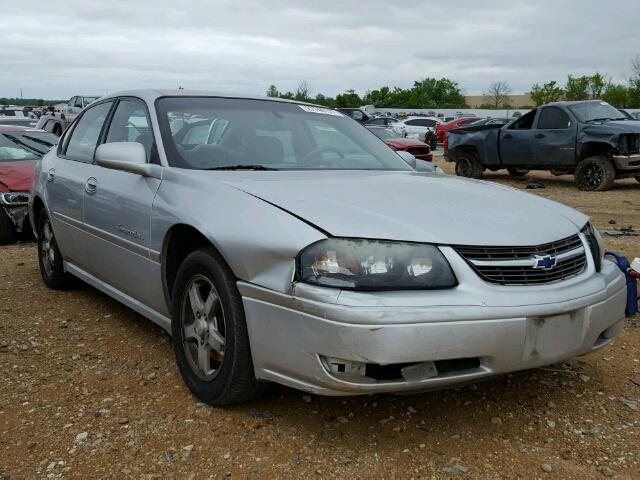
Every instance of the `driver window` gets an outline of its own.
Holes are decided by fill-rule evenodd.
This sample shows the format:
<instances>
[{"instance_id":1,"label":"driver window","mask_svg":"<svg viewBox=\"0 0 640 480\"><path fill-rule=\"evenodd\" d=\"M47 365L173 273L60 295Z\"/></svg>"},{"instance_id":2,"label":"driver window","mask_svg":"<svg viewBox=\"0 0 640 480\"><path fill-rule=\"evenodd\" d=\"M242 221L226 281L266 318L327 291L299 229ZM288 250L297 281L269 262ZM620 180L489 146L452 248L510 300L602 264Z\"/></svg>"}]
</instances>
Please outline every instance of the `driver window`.
<instances>
[{"instance_id":1,"label":"driver window","mask_svg":"<svg viewBox=\"0 0 640 480\"><path fill-rule=\"evenodd\" d=\"M358 110L354 110L351 115L353 119L354 119L358 121L362 121L364 117L363 113L362 112Z\"/></svg>"},{"instance_id":2,"label":"driver window","mask_svg":"<svg viewBox=\"0 0 640 480\"><path fill-rule=\"evenodd\" d=\"M541 112L538 121L538 129L567 129L570 125L570 120L567 114L561 109L557 107L545 107Z\"/></svg>"},{"instance_id":3,"label":"driver window","mask_svg":"<svg viewBox=\"0 0 640 480\"><path fill-rule=\"evenodd\" d=\"M82 98L80 97L75 97L75 101L73 106L77 108L81 108L83 107L82 102Z\"/></svg>"},{"instance_id":4,"label":"driver window","mask_svg":"<svg viewBox=\"0 0 640 480\"><path fill-rule=\"evenodd\" d=\"M119 102L110 124L108 134L105 143L120 142L137 142L144 146L148 162L150 159L153 142L153 135L152 135L144 104L140 100L126 99Z\"/></svg>"},{"instance_id":5,"label":"driver window","mask_svg":"<svg viewBox=\"0 0 640 480\"><path fill-rule=\"evenodd\" d=\"M521 130L527 130L532 128L534 119L535 118L536 110L534 109L521 117L508 128L516 131L516 129Z\"/></svg>"}]
</instances>

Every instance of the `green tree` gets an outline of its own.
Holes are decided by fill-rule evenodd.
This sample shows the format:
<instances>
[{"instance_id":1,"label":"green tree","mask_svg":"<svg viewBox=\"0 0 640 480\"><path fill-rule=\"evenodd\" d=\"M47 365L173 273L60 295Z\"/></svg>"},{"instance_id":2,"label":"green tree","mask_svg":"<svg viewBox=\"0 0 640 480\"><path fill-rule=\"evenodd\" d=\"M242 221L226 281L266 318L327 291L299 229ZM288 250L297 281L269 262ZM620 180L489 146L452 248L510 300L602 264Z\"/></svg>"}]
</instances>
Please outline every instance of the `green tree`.
<instances>
[{"instance_id":1,"label":"green tree","mask_svg":"<svg viewBox=\"0 0 640 480\"><path fill-rule=\"evenodd\" d=\"M638 55L633 59L631 61L632 72L629 81L628 94L627 98L628 106L634 108L640 108L640 55Z\"/></svg>"},{"instance_id":2,"label":"green tree","mask_svg":"<svg viewBox=\"0 0 640 480\"><path fill-rule=\"evenodd\" d=\"M548 103L557 101L561 99L564 93L564 90L558 86L556 81L550 81L541 86L537 83L532 86L530 93L530 95L536 106L539 106Z\"/></svg>"},{"instance_id":3,"label":"green tree","mask_svg":"<svg viewBox=\"0 0 640 480\"><path fill-rule=\"evenodd\" d=\"M339 108L355 108L359 107L363 105L363 101L356 92L352 89L350 89L341 94L336 95L335 102L335 106Z\"/></svg>"},{"instance_id":4,"label":"green tree","mask_svg":"<svg viewBox=\"0 0 640 480\"><path fill-rule=\"evenodd\" d=\"M603 93L600 96L601 99L605 101L618 108L624 108L628 106L629 96L629 89L625 85L615 84L608 82L604 89Z\"/></svg>"},{"instance_id":5,"label":"green tree","mask_svg":"<svg viewBox=\"0 0 640 480\"><path fill-rule=\"evenodd\" d=\"M587 76L575 77L571 75L568 75L568 79L565 88L565 96L566 100L574 101L577 100L585 100L589 99L589 81L590 77Z\"/></svg>"},{"instance_id":6,"label":"green tree","mask_svg":"<svg viewBox=\"0 0 640 480\"><path fill-rule=\"evenodd\" d=\"M276 97L276 98L280 96L280 92L277 89L275 85L270 85L266 92L266 95L269 97Z\"/></svg>"},{"instance_id":7,"label":"green tree","mask_svg":"<svg viewBox=\"0 0 640 480\"><path fill-rule=\"evenodd\" d=\"M592 99L596 99L601 98L603 94L608 83L606 79L598 71L595 74L589 77L588 89L587 90L589 94Z\"/></svg>"}]
</instances>

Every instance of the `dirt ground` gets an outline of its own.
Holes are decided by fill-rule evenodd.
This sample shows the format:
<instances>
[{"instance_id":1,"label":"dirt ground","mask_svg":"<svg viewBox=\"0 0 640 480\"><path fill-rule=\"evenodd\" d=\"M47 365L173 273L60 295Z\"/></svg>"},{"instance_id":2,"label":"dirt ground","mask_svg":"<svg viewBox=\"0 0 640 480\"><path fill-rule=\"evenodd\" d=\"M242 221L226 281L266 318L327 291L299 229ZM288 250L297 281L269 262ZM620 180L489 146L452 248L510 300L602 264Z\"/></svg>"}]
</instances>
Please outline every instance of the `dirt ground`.
<instances>
[{"instance_id":1,"label":"dirt ground","mask_svg":"<svg viewBox=\"0 0 640 480\"><path fill-rule=\"evenodd\" d=\"M168 335L150 322L87 285L64 293L45 289L39 275L33 242L0 248L0 479L45 478L359 478L640 478L640 316L629 318L626 331L604 350L543 369L520 372L467 387L411 396L384 395L341 398L314 397L275 384L258 403L220 410L199 404L189 393L178 375ZM634 226L640 232L640 185L632 180L619 181L611 192L579 193L569 176L554 177L543 172L529 175L547 186L531 192L568 204L590 215L598 228ZM607 247L631 256L640 256L640 237L605 237ZM486 177L523 190L528 180L514 180L500 172ZM452 167L437 160L448 172Z\"/></svg>"}]
</instances>

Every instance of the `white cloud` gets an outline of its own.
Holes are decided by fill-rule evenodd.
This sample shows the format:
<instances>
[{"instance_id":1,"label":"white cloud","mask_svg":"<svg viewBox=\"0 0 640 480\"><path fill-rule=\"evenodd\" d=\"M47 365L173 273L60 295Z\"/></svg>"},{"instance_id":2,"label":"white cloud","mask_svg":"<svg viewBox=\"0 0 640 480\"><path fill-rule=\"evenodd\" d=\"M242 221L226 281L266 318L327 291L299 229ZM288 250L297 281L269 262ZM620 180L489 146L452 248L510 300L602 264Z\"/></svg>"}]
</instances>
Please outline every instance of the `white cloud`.
<instances>
[{"instance_id":1,"label":"white cloud","mask_svg":"<svg viewBox=\"0 0 640 480\"><path fill-rule=\"evenodd\" d=\"M0 96L16 96L22 87L25 97L67 98L76 93L94 94L141 87L178 87L262 94L272 82L281 90L294 89L298 80L307 79L314 91L332 95L352 87L361 92L384 85L408 87L415 80L429 76L454 78L469 95L479 93L493 80L508 80L516 93L528 90L532 83L554 79L564 83L567 73L584 74L598 70L621 82L629 72L629 60L640 52L639 7L637 0L619 0L605 9L599 1L533 2L500 0L489 2L465 1L451 2L326 0L322 2L294 0L204 2L144 0L83 0L59 2L32 0L5 4L0 19L2 34L0 61Z\"/></svg>"}]
</instances>

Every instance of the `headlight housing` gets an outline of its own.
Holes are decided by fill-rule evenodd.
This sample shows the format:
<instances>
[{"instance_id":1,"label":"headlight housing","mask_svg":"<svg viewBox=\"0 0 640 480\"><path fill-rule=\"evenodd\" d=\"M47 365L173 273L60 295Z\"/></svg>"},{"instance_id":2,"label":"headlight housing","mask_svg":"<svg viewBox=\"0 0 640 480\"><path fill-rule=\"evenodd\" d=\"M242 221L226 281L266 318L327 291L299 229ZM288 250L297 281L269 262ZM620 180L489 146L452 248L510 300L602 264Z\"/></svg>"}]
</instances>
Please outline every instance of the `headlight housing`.
<instances>
[{"instance_id":1,"label":"headlight housing","mask_svg":"<svg viewBox=\"0 0 640 480\"><path fill-rule=\"evenodd\" d=\"M31 195L27 192L4 192L0 194L0 204L7 206L16 206L27 205L29 201Z\"/></svg>"},{"instance_id":2,"label":"headlight housing","mask_svg":"<svg viewBox=\"0 0 640 480\"><path fill-rule=\"evenodd\" d=\"M589 222L583 227L581 231L586 237L594 262L596 271L600 273L604 256L604 247L602 239L597 229Z\"/></svg>"},{"instance_id":3,"label":"headlight housing","mask_svg":"<svg viewBox=\"0 0 640 480\"><path fill-rule=\"evenodd\" d=\"M442 289L456 287L457 281L446 259L434 245L375 240L338 238L330 238L310 245L300 252L296 260L297 280L314 285L353 290L400 290L423 289Z\"/></svg>"}]
</instances>

